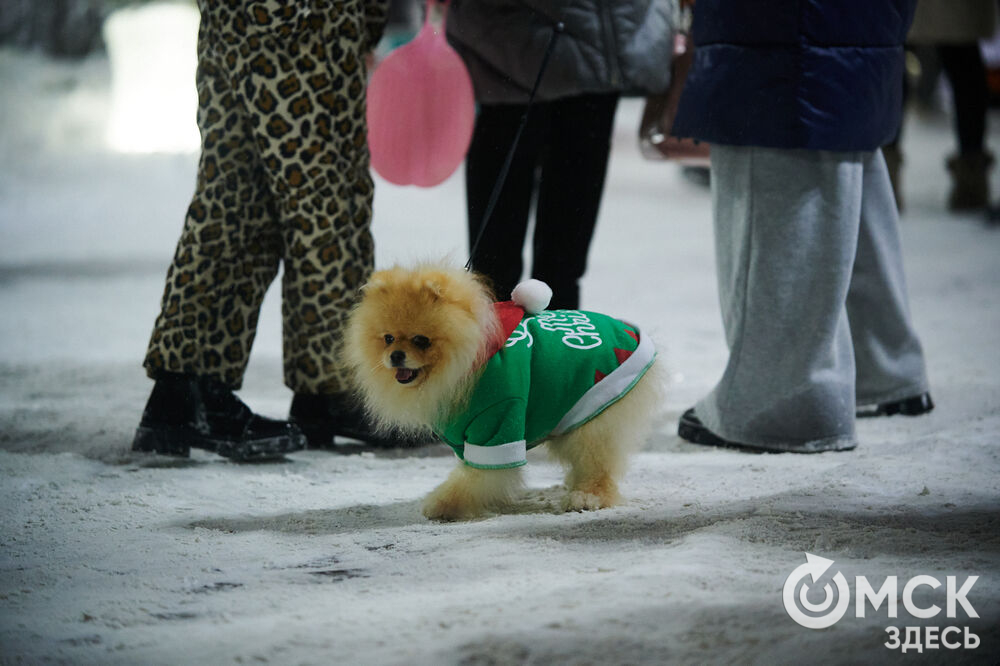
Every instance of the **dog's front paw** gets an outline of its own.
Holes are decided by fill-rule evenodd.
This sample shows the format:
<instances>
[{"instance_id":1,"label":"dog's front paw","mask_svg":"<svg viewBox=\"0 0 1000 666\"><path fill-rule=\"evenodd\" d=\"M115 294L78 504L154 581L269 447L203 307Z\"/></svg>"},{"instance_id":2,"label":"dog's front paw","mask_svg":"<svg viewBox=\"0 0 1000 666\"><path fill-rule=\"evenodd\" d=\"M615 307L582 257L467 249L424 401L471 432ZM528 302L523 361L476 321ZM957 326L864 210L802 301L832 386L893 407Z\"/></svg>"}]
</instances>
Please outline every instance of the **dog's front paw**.
<instances>
[{"instance_id":1,"label":"dog's front paw","mask_svg":"<svg viewBox=\"0 0 1000 666\"><path fill-rule=\"evenodd\" d=\"M563 510L567 512L574 511L585 511L596 510L612 506L617 503L613 498L603 497L599 495L579 490L575 490L568 493L563 500Z\"/></svg>"},{"instance_id":2,"label":"dog's front paw","mask_svg":"<svg viewBox=\"0 0 1000 666\"><path fill-rule=\"evenodd\" d=\"M458 497L453 493L434 493L423 502L422 512L425 517L432 520L451 521L466 520L479 517L480 513L470 506L468 501Z\"/></svg>"},{"instance_id":3,"label":"dog's front paw","mask_svg":"<svg viewBox=\"0 0 1000 666\"><path fill-rule=\"evenodd\" d=\"M520 487L520 469L483 470L460 464L450 475L448 479L431 492L425 500L423 506L423 513L428 518L436 520L464 520L478 518L493 512L501 512L510 507L516 492Z\"/></svg>"}]
</instances>

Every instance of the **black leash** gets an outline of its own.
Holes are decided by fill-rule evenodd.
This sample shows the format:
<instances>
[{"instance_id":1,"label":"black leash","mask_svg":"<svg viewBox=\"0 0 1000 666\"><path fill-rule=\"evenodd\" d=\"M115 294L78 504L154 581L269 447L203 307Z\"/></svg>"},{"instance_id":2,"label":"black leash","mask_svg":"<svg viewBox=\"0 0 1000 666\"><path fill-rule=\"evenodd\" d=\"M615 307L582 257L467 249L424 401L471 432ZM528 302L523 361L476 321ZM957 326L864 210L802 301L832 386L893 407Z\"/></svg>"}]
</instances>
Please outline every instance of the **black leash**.
<instances>
[{"instance_id":1,"label":"black leash","mask_svg":"<svg viewBox=\"0 0 1000 666\"><path fill-rule=\"evenodd\" d=\"M471 248L469 258L465 266L465 270L471 270L475 256L493 212L506 179L529 114L537 92L558 38L565 28L564 23L558 21L553 27L553 32L546 49L536 78L514 139L490 196L477 236Z\"/></svg>"}]
</instances>

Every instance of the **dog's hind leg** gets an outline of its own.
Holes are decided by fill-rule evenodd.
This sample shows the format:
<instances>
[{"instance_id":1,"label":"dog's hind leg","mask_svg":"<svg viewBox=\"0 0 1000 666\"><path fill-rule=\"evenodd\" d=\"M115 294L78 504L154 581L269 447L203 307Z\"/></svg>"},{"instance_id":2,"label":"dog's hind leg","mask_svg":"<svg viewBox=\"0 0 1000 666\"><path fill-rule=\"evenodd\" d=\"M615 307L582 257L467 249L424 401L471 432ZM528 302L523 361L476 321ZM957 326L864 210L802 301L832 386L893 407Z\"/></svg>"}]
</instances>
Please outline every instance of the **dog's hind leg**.
<instances>
[{"instance_id":1,"label":"dog's hind leg","mask_svg":"<svg viewBox=\"0 0 1000 666\"><path fill-rule=\"evenodd\" d=\"M566 511L592 510L614 506L622 500L617 486L626 470L629 455L640 447L650 434L653 417L662 402L662 385L658 362L647 373L627 395L583 426L549 442L548 447L551 454L567 468L565 481L568 492L563 504Z\"/></svg>"},{"instance_id":2,"label":"dog's hind leg","mask_svg":"<svg viewBox=\"0 0 1000 666\"><path fill-rule=\"evenodd\" d=\"M489 512L501 512L512 505L523 485L520 467L507 469L477 469L461 463L451 473L447 479L427 496L423 504L423 514L428 518L438 520L461 520L479 517Z\"/></svg>"},{"instance_id":3,"label":"dog's hind leg","mask_svg":"<svg viewBox=\"0 0 1000 666\"><path fill-rule=\"evenodd\" d=\"M621 499L617 483L625 471L627 453L614 430L614 419L606 419L612 414L610 409L602 416L563 436L551 440L548 445L549 453L566 467L565 483L568 493L563 501L563 509L568 511L594 510L617 505Z\"/></svg>"}]
</instances>

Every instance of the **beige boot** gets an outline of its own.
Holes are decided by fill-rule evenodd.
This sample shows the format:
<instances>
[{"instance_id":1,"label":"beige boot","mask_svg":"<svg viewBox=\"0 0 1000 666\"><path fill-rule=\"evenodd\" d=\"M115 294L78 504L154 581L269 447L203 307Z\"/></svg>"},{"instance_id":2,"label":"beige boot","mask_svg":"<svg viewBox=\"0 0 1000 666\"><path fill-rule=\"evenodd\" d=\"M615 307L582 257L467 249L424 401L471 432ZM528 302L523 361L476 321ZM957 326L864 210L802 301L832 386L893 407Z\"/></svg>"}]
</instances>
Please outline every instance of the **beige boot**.
<instances>
[{"instance_id":1,"label":"beige boot","mask_svg":"<svg viewBox=\"0 0 1000 666\"><path fill-rule=\"evenodd\" d=\"M991 153L981 152L982 153L964 154L950 157L947 161L947 166L952 178L952 189L949 196L948 203L949 210L956 211L969 211L984 210L989 204L989 193L988 174L993 165L994 159Z\"/></svg>"}]
</instances>

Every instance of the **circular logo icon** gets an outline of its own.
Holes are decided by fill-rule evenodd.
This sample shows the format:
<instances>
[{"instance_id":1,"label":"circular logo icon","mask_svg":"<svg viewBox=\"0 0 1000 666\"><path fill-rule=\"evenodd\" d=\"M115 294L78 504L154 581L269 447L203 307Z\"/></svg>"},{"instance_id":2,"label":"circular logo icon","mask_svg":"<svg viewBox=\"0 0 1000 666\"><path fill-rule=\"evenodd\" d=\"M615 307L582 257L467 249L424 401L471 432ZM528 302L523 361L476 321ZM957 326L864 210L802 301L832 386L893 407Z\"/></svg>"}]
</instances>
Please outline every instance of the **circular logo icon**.
<instances>
[{"instance_id":1,"label":"circular logo icon","mask_svg":"<svg viewBox=\"0 0 1000 666\"><path fill-rule=\"evenodd\" d=\"M824 597L821 602L815 603L809 600L810 578L813 586L817 586L819 580L834 562L827 559L806 553L807 562L797 567L786 579L783 589L783 604L788 615L801 626L812 629L822 629L832 626L844 616L850 603L850 592L846 578L839 571L831 578L837 589L836 595L828 582L822 586Z\"/></svg>"}]
</instances>

